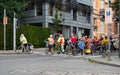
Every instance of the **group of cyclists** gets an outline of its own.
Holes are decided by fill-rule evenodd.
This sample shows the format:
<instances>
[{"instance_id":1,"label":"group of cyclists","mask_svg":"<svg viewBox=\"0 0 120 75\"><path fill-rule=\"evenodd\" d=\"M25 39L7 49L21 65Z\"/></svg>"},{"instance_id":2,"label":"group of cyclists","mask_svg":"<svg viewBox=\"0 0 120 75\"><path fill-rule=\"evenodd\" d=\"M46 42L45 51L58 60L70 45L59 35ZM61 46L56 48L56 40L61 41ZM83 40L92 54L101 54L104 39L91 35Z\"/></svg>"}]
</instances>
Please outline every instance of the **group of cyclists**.
<instances>
[{"instance_id":1,"label":"group of cyclists","mask_svg":"<svg viewBox=\"0 0 120 75\"><path fill-rule=\"evenodd\" d=\"M53 54L56 49L60 48L61 53L63 53L63 54L67 51L67 47L70 46L71 46L71 49L69 48L71 50L76 49L75 51L81 53L81 55L88 54L93 54L97 52L99 52L99 54L103 53L107 53L106 52L108 49L109 39L108 37L104 35L105 36L96 37L96 36L93 38L90 37L83 34L81 35L83 36L79 37L75 34L73 33L69 39L65 39L63 35L64 34L58 34L57 37L58 35L57 39L55 34L55 36L51 35L50 36L48 39L48 43L47 41L48 46L47 46L50 52ZM59 48L56 48L57 47ZM87 51L88 50L90 51Z\"/></svg>"},{"instance_id":2,"label":"group of cyclists","mask_svg":"<svg viewBox=\"0 0 120 75\"><path fill-rule=\"evenodd\" d=\"M52 54L54 54L55 51L59 52L57 53L69 54L67 53L72 53L72 55L77 55L79 53L82 55L86 54L90 54L99 53L99 54L106 53L106 52L108 49L108 45L110 42L110 49L111 49L110 51L112 52L118 49L118 44L119 42L117 37L110 37L110 41L108 37L104 35L105 36L98 36L100 37L95 36L92 38L83 34L79 37L75 34L73 33L69 39L65 39L63 35L63 34L58 33L54 35L55 36L51 35L49 36L45 42L46 42L47 54L50 52ZM31 51L32 48L33 50L33 46L32 44L28 44L27 40L24 35L25 34L21 34L20 39L21 44L22 42L22 52L26 51L24 50Z\"/></svg>"}]
</instances>

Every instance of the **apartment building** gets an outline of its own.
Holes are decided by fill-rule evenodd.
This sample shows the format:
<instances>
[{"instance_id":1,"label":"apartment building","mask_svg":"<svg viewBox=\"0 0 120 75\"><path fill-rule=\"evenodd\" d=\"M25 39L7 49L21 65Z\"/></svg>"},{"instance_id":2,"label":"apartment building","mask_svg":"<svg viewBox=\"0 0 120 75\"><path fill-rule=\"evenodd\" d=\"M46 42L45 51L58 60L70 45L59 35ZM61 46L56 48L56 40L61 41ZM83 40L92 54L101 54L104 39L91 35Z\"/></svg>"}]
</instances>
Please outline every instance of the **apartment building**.
<instances>
[{"instance_id":1,"label":"apartment building","mask_svg":"<svg viewBox=\"0 0 120 75\"><path fill-rule=\"evenodd\" d=\"M43 27L47 27L51 28L53 34L54 32L53 28L54 24L52 20L55 17L53 17L55 13L53 12L55 12L55 8L58 8L59 9L59 13L62 13L62 17L64 18L64 21L58 25L62 27L62 31L61 31L63 34L65 38L69 38L73 32L79 36L81 36L82 32L83 33L86 35L90 36L92 32L91 33L92 28L91 19L91 13L92 1L90 0L31 0L31 1L25 12L25 15L21 20L22 23L27 23L33 25L35 25Z\"/></svg>"},{"instance_id":2,"label":"apartment building","mask_svg":"<svg viewBox=\"0 0 120 75\"><path fill-rule=\"evenodd\" d=\"M107 35L108 35L108 28L108 24L105 24L105 18L104 20L105 17L101 15L105 15L105 8L108 8L108 0L92 0L93 8L92 21L93 19L92 23L92 27L93 27L92 31L93 31L92 35L94 36ZM115 23L113 18L113 23L111 24L109 24L110 28L110 35L114 35L118 33L117 29L116 28L117 25L113 24Z\"/></svg>"}]
</instances>

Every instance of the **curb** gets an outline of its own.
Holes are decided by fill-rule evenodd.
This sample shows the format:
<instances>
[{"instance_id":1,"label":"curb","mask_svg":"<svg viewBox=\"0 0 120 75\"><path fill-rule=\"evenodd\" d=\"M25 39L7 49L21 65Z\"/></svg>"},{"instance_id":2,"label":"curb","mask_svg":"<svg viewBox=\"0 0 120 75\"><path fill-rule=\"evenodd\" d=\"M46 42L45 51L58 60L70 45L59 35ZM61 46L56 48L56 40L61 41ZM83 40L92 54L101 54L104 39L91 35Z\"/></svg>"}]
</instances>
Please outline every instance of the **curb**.
<instances>
[{"instance_id":1,"label":"curb","mask_svg":"<svg viewBox=\"0 0 120 75\"><path fill-rule=\"evenodd\" d=\"M112 63L103 62L95 60L96 59L87 58L88 61L92 63L91 60L92 60L96 63L106 65L118 67L120 67L120 65Z\"/></svg>"},{"instance_id":2,"label":"curb","mask_svg":"<svg viewBox=\"0 0 120 75\"><path fill-rule=\"evenodd\" d=\"M4 53L0 53L0 55L9 54L19 54L15 52L9 53L11 52L6 53L2 52Z\"/></svg>"}]
</instances>

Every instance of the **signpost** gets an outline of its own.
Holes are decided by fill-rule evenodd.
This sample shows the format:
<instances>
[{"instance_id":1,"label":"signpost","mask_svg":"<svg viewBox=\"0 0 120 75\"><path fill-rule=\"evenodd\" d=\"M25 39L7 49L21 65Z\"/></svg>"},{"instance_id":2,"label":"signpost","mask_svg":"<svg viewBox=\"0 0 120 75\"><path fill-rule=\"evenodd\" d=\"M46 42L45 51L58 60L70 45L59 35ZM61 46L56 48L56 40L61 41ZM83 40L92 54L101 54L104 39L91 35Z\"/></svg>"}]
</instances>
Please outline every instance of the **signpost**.
<instances>
[{"instance_id":1,"label":"signpost","mask_svg":"<svg viewBox=\"0 0 120 75\"><path fill-rule=\"evenodd\" d=\"M108 50L110 53L110 25L112 22L112 8L106 8L105 11L105 23L108 24L108 35L109 41Z\"/></svg>"},{"instance_id":2,"label":"signpost","mask_svg":"<svg viewBox=\"0 0 120 75\"><path fill-rule=\"evenodd\" d=\"M3 19L4 29L4 52L6 49L6 25L8 20L6 16L6 9L4 9L4 15Z\"/></svg>"},{"instance_id":3,"label":"signpost","mask_svg":"<svg viewBox=\"0 0 120 75\"><path fill-rule=\"evenodd\" d=\"M108 8L105 9L105 23L108 24L108 37L109 41L108 48L108 61L111 61L110 52L110 25L112 22L112 8L110 8L110 0L108 0Z\"/></svg>"}]
</instances>

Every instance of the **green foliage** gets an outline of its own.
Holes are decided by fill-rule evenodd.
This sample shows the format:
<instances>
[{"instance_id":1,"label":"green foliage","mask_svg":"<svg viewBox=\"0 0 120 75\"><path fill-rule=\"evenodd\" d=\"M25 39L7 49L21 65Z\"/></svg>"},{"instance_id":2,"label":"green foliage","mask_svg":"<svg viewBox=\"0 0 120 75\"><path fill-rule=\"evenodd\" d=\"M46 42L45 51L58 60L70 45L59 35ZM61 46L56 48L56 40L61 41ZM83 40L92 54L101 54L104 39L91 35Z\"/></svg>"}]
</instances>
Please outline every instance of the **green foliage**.
<instances>
[{"instance_id":1,"label":"green foliage","mask_svg":"<svg viewBox=\"0 0 120 75\"><path fill-rule=\"evenodd\" d=\"M120 11L119 6L119 0L115 0L114 3L111 3L111 6L114 11L115 11L115 15L118 16Z\"/></svg>"},{"instance_id":2,"label":"green foliage","mask_svg":"<svg viewBox=\"0 0 120 75\"><path fill-rule=\"evenodd\" d=\"M12 19L14 15L14 12L16 12L16 17L18 18L22 16L23 14L23 12L22 12L26 7L29 3L29 0L0 0L0 20L1 22L4 14L4 9L6 9L6 15L8 16L9 20L9 22L12 22Z\"/></svg>"},{"instance_id":3,"label":"green foliage","mask_svg":"<svg viewBox=\"0 0 120 75\"><path fill-rule=\"evenodd\" d=\"M20 42L19 38L20 34L24 34L27 39L28 43L32 43L35 47L43 47L45 45L44 42L45 39L48 38L51 33L50 29L49 28L45 28L36 26L26 25L21 25L17 30L17 44L21 43Z\"/></svg>"},{"instance_id":4,"label":"green foliage","mask_svg":"<svg viewBox=\"0 0 120 75\"><path fill-rule=\"evenodd\" d=\"M62 17L62 13L59 13L57 7L55 10L54 18L52 20L54 24L54 30L57 31L61 31L62 28L59 26L60 23L64 21L64 19Z\"/></svg>"},{"instance_id":5,"label":"green foliage","mask_svg":"<svg viewBox=\"0 0 120 75\"><path fill-rule=\"evenodd\" d=\"M93 59L88 59L89 62L93 63L97 63L97 61Z\"/></svg>"},{"instance_id":6,"label":"green foliage","mask_svg":"<svg viewBox=\"0 0 120 75\"><path fill-rule=\"evenodd\" d=\"M41 47L45 46L44 41L47 37L48 38L51 33L51 32L49 28L45 28L36 26L26 25L21 25L16 31L16 41L17 47L20 43L20 42L19 38L22 33L24 34L27 39L28 43L32 43L35 47ZM6 48L9 49L13 49L13 25L11 24L7 24L6 27ZM0 24L0 50L3 50L4 46L4 25L2 24Z\"/></svg>"},{"instance_id":7,"label":"green foliage","mask_svg":"<svg viewBox=\"0 0 120 75\"><path fill-rule=\"evenodd\" d=\"M6 27L6 49L12 49L13 45L13 40L12 42L13 38L13 29L12 24L7 24ZM3 49L4 45L4 25L2 24L0 24L0 49Z\"/></svg>"}]
</instances>

